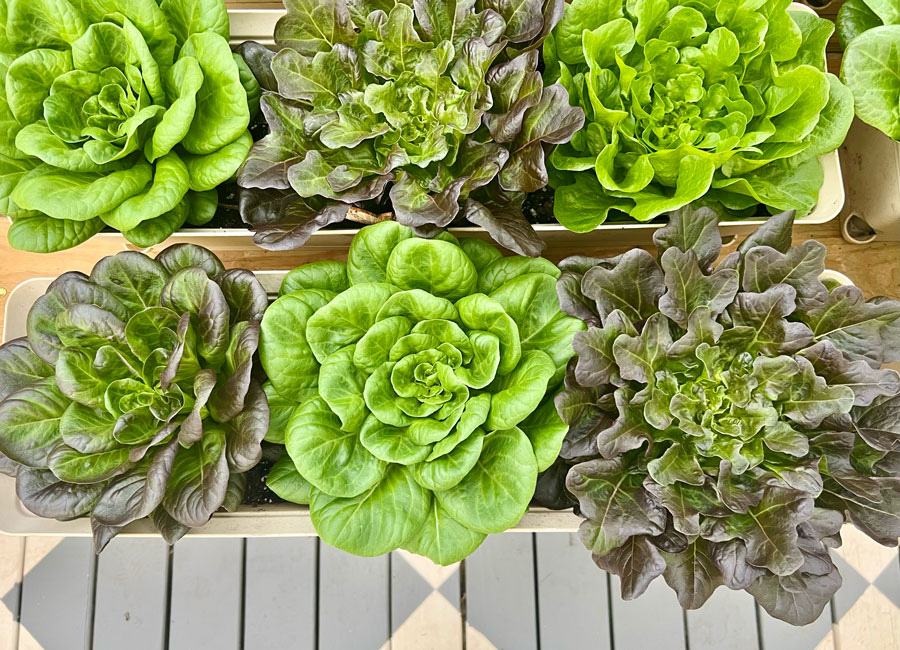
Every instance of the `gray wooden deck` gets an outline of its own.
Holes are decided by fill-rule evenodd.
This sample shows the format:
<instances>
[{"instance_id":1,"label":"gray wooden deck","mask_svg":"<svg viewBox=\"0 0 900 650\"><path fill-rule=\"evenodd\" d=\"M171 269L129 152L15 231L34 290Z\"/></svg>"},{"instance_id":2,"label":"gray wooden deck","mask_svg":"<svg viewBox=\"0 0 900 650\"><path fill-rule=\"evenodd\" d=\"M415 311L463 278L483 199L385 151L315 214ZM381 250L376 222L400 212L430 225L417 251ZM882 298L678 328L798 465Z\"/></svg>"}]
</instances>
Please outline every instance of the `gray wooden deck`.
<instances>
[{"instance_id":1,"label":"gray wooden deck","mask_svg":"<svg viewBox=\"0 0 900 650\"><path fill-rule=\"evenodd\" d=\"M493 535L462 565L444 568L402 552L371 559L355 558L310 538L226 539L185 539L171 551L157 539L118 538L96 559L87 538L0 538L0 650L71 650L84 647L105 650L291 649L362 650L492 649L525 650L584 648L619 650L669 649L676 650L871 650L900 648L900 567L896 549L883 549L849 530L838 558L846 584L819 620L801 630L772 620L744 593L720 588L702 611L683 612L661 578L638 601L624 602L619 597L617 579L597 569L575 536L563 533Z\"/></svg>"}]
</instances>

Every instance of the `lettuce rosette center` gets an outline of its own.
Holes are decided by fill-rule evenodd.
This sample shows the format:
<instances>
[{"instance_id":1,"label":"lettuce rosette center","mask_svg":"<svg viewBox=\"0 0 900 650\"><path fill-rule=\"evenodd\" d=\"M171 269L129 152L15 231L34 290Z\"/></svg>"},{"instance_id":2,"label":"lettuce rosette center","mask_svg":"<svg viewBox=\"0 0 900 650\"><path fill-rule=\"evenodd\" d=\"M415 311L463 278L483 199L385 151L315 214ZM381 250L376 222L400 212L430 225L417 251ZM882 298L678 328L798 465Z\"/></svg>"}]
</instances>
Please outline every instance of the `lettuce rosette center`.
<instances>
[{"instance_id":1,"label":"lettuce rosette center","mask_svg":"<svg viewBox=\"0 0 900 650\"><path fill-rule=\"evenodd\" d=\"M560 312L554 287L560 271L546 259L504 258L488 243L443 235L434 240L420 239L403 225L387 222L363 229L353 242L347 264L323 261L298 268L285 278L281 296L267 311L262 324L261 358L271 383L266 388L276 412L267 440L285 443L287 453L274 467L268 484L287 499L309 504L314 525L324 541L360 555L377 555L402 547L446 564L467 556L487 535L514 526L526 510L534 492L537 475L555 460L566 429L551 402L573 352L571 340L583 323Z\"/></svg>"}]
</instances>

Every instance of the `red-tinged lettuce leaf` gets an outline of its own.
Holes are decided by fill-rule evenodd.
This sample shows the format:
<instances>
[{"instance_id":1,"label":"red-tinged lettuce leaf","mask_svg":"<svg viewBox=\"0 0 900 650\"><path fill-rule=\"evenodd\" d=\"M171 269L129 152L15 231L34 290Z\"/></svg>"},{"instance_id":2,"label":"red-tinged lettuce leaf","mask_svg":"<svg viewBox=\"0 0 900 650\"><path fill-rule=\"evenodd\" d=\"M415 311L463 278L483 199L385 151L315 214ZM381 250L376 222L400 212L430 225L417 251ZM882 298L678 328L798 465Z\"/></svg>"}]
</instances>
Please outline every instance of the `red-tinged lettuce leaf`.
<instances>
[{"instance_id":1,"label":"red-tinged lettuce leaf","mask_svg":"<svg viewBox=\"0 0 900 650\"><path fill-rule=\"evenodd\" d=\"M581 513L587 518L580 528L581 539L594 555L604 555L621 546L630 538L636 535L660 535L665 527L665 515L663 510L654 504L650 496L644 489L638 477L627 473L624 469L621 461L592 460L576 465L571 469L566 481L566 487L578 500Z\"/></svg>"},{"instance_id":2,"label":"red-tinged lettuce leaf","mask_svg":"<svg viewBox=\"0 0 900 650\"><path fill-rule=\"evenodd\" d=\"M577 357L575 369L575 378L580 386L600 386L608 384L619 386L626 386L625 380L620 376L614 352L614 344L618 337L624 335L636 337L637 331L626 315L618 309L607 315L605 327L590 327L585 331L576 333L573 343Z\"/></svg>"},{"instance_id":3,"label":"red-tinged lettuce leaf","mask_svg":"<svg viewBox=\"0 0 900 650\"><path fill-rule=\"evenodd\" d=\"M791 246L792 238L792 228L795 217L795 211L790 210L767 218L764 224L744 239L738 247L738 251L743 254L756 247L771 247L781 253L787 253Z\"/></svg>"},{"instance_id":4,"label":"red-tinged lettuce leaf","mask_svg":"<svg viewBox=\"0 0 900 650\"><path fill-rule=\"evenodd\" d=\"M866 301L861 290L853 286L840 286L831 291L824 303L800 315L801 320L809 326L816 340L830 340L850 360L864 360L875 369L887 361L885 353L896 348L897 343L887 337L897 336L893 328L900 317L900 302L894 300Z\"/></svg>"},{"instance_id":5,"label":"red-tinged lettuce leaf","mask_svg":"<svg viewBox=\"0 0 900 650\"><path fill-rule=\"evenodd\" d=\"M189 448L180 450L173 464L168 485L162 505L170 517L187 527L203 526L222 504L226 495L229 475L226 453L226 433L221 427L207 426L204 431L203 438Z\"/></svg>"},{"instance_id":6,"label":"red-tinged lettuce leaf","mask_svg":"<svg viewBox=\"0 0 900 650\"><path fill-rule=\"evenodd\" d=\"M99 483L74 485L60 480L49 470L22 467L17 474L16 487L16 494L26 508L38 516L66 521L77 518L90 512L103 490L105 484Z\"/></svg>"},{"instance_id":7,"label":"red-tinged lettuce leaf","mask_svg":"<svg viewBox=\"0 0 900 650\"><path fill-rule=\"evenodd\" d=\"M769 575L760 576L746 588L756 599L759 604L772 616L798 626L808 624L816 620L842 584L842 579L837 569L825 555L826 560L831 566L831 570L824 574L807 573L800 571L787 576Z\"/></svg>"},{"instance_id":8,"label":"red-tinged lettuce leaf","mask_svg":"<svg viewBox=\"0 0 900 650\"><path fill-rule=\"evenodd\" d=\"M169 545L173 545L186 534L190 531L190 527L180 523L170 516L162 506L151 512L150 518L157 530L163 538Z\"/></svg>"},{"instance_id":9,"label":"red-tinged lettuce leaf","mask_svg":"<svg viewBox=\"0 0 900 650\"><path fill-rule=\"evenodd\" d=\"M473 199L469 199L466 204L465 216L468 221L485 229L497 243L519 254L534 257L540 255L546 245L521 212L521 200L509 203L492 200L488 197L482 197L484 202Z\"/></svg>"},{"instance_id":10,"label":"red-tinged lettuce leaf","mask_svg":"<svg viewBox=\"0 0 900 650\"><path fill-rule=\"evenodd\" d=\"M722 247L722 239L718 227L719 216L714 210L704 207L695 210L686 206L678 211L682 216L677 219L670 219L669 224L653 233L653 241L661 254L672 247L685 253L693 251L701 267L704 271L717 260Z\"/></svg>"},{"instance_id":11,"label":"red-tinged lettuce leaf","mask_svg":"<svg viewBox=\"0 0 900 650\"><path fill-rule=\"evenodd\" d=\"M633 600L645 592L651 581L660 576L667 567L667 562L647 536L633 536L625 544L604 555L594 554L593 557L596 564L601 568L620 577L621 597L625 600Z\"/></svg>"},{"instance_id":12,"label":"red-tinged lettuce leaf","mask_svg":"<svg viewBox=\"0 0 900 650\"><path fill-rule=\"evenodd\" d=\"M851 389L854 395L854 406L869 406L877 398L883 396L893 396L900 392L900 376L896 371L889 369L874 369L867 363L861 360L849 361L830 340L823 340L810 347L801 351L801 355L812 363L816 374L824 378L830 386L845 386Z\"/></svg>"},{"instance_id":13,"label":"red-tinged lettuce leaf","mask_svg":"<svg viewBox=\"0 0 900 650\"><path fill-rule=\"evenodd\" d=\"M173 439L148 460L110 481L96 503L92 512L92 520L105 526L120 527L149 515L161 502L164 496L175 456L178 450L178 440Z\"/></svg>"},{"instance_id":14,"label":"red-tinged lettuce leaf","mask_svg":"<svg viewBox=\"0 0 900 650\"><path fill-rule=\"evenodd\" d=\"M725 583L714 560L713 553L714 545L700 536L687 546L685 551L674 554L663 554L665 561L664 579L669 586L676 591L680 605L686 609L699 609L709 598L715 589Z\"/></svg>"},{"instance_id":15,"label":"red-tinged lettuce leaf","mask_svg":"<svg viewBox=\"0 0 900 650\"><path fill-rule=\"evenodd\" d=\"M819 242L810 240L783 253L765 246L758 246L748 250L744 257L743 291L762 292L777 284L788 284L796 290L798 304L807 307L814 307L825 301L828 292L824 284L818 278L825 270L826 247Z\"/></svg>"},{"instance_id":16,"label":"red-tinged lettuce leaf","mask_svg":"<svg viewBox=\"0 0 900 650\"><path fill-rule=\"evenodd\" d=\"M635 249L623 255L614 268L608 269L598 265L587 271L582 281L582 293L596 302L598 314L604 321L613 310L619 309L634 322L643 321L659 310L658 301L665 291L664 274L652 256L642 249Z\"/></svg>"},{"instance_id":17,"label":"red-tinged lettuce leaf","mask_svg":"<svg viewBox=\"0 0 900 650\"><path fill-rule=\"evenodd\" d=\"M712 542L722 542L737 538L742 539L747 547L747 559L752 565L766 568L778 575L788 575L799 569L803 562L803 557L797 544L797 526L811 515L813 510L813 499L805 493L787 489L767 488L759 505L750 508L747 514L734 514L727 518L705 520L701 528L701 535Z\"/></svg>"},{"instance_id":18,"label":"red-tinged lettuce leaf","mask_svg":"<svg viewBox=\"0 0 900 650\"><path fill-rule=\"evenodd\" d=\"M751 328L753 332L748 348L757 350L768 355L773 355L798 351L811 344L814 339L814 334L805 324L790 321L785 318L797 310L796 291L793 287L783 284L777 284L760 293L752 292L741 292L736 295L735 301L729 311L735 325Z\"/></svg>"},{"instance_id":19,"label":"red-tinged lettuce leaf","mask_svg":"<svg viewBox=\"0 0 900 650\"><path fill-rule=\"evenodd\" d=\"M707 275L703 273L695 252L691 250L685 252L675 247L667 249L661 256L660 262L664 272L667 290L659 302L659 309L667 317L686 329L689 317L700 307L708 309L713 317L718 316L733 302L738 291L739 275L737 269L721 268Z\"/></svg>"},{"instance_id":20,"label":"red-tinged lettuce leaf","mask_svg":"<svg viewBox=\"0 0 900 650\"><path fill-rule=\"evenodd\" d=\"M599 327L601 323L599 316L595 311L596 307L594 301L586 298L581 290L583 274L572 270L563 270L557 284L557 294L560 305L563 312L582 320L590 327Z\"/></svg>"}]
</instances>

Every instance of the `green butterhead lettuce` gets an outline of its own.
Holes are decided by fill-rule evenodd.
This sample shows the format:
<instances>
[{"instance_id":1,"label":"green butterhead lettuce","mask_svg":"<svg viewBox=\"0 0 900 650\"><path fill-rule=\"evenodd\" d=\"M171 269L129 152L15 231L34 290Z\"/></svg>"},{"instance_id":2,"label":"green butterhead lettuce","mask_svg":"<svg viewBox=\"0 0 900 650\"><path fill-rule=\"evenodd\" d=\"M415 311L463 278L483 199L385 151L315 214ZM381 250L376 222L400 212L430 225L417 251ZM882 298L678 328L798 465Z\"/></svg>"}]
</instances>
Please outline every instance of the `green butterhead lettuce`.
<instances>
[{"instance_id":1,"label":"green butterhead lettuce","mask_svg":"<svg viewBox=\"0 0 900 650\"><path fill-rule=\"evenodd\" d=\"M106 226L121 231L128 240L142 248L161 242L184 224L200 225L212 219L218 201L215 187L233 177L253 142L247 129L251 114L250 98L259 96L259 87L243 60L229 50L229 20L222 0L121 0L76 2L68 0L3 0L0 4L0 78L0 124L0 209L14 220L8 236L14 248L48 253L78 245Z\"/></svg>"},{"instance_id":2,"label":"green butterhead lettuce","mask_svg":"<svg viewBox=\"0 0 900 650\"><path fill-rule=\"evenodd\" d=\"M900 7L895 2L879 0L849 0L840 7L837 18L838 35L845 49L841 70L841 78L851 91L855 101L856 114L861 120L883 132L894 140L900 141L900 76L897 72L900 68Z\"/></svg>"},{"instance_id":3,"label":"green butterhead lettuce","mask_svg":"<svg viewBox=\"0 0 900 650\"><path fill-rule=\"evenodd\" d=\"M257 230L256 242L267 249L293 248L303 244L314 230L344 219L351 204L380 203L401 223L428 237L462 216L486 228L496 240L522 254L538 255L543 245L520 213L524 194L546 186L545 147L565 141L583 124L582 110L570 106L565 90L558 84L545 87L538 71L538 46L562 15L562 0L533 0L517 3L484 0L389 2L333 0L290 0L274 35L281 50L273 56L251 44L248 61L266 91L261 102L271 133L254 145L238 179L246 191L242 201L242 217ZM279 190L280 198L268 197L262 190Z\"/></svg>"},{"instance_id":4,"label":"green butterhead lettuce","mask_svg":"<svg viewBox=\"0 0 900 650\"><path fill-rule=\"evenodd\" d=\"M606 219L612 209L644 222L698 200L738 214L754 213L760 203L773 212L791 209L806 215L815 205L824 175L816 157L839 147L852 121L852 98L846 87L825 69L825 45L834 28L831 22L804 12L787 11L790 0L761 0L751 5L737 0L682 3L675 0L574 0L544 45L545 81L562 83L572 101L586 112L586 126L567 143L557 146L549 158L551 186L555 187L555 214L560 223L577 232L590 231Z\"/></svg>"},{"instance_id":5,"label":"green butterhead lettuce","mask_svg":"<svg viewBox=\"0 0 900 650\"><path fill-rule=\"evenodd\" d=\"M285 278L281 294L263 317L260 355L271 384L265 388L277 410L267 440L285 443L287 454L269 474L269 486L287 500L309 504L313 524L324 541L355 554L373 557L401 547L447 565L471 553L487 535L515 526L530 504L538 475L555 461L566 427L555 412L552 397L559 388L570 356L574 333L584 328L583 322L560 312L556 296L557 267L543 258L502 257L497 249L481 241L443 234L432 240L419 238L407 226L386 222L363 228L352 243L347 263L317 262L297 268Z\"/></svg>"},{"instance_id":6,"label":"green butterhead lettuce","mask_svg":"<svg viewBox=\"0 0 900 650\"><path fill-rule=\"evenodd\" d=\"M98 552L126 524L149 515L169 544L193 527L202 526L219 507L231 509L240 503L246 481L244 473L261 460L261 442L270 424L267 396L253 376L261 319L267 304L266 292L253 274L241 269L225 270L217 257L204 248L182 244L165 249L154 260L138 252L125 252L100 260L89 276L70 272L56 279L27 314L28 336L0 346L0 469L17 477L17 494L25 506L37 515L65 520L90 515Z\"/></svg>"},{"instance_id":7,"label":"green butterhead lettuce","mask_svg":"<svg viewBox=\"0 0 900 650\"><path fill-rule=\"evenodd\" d=\"M773 616L800 626L816 619L842 581L827 551L840 544L839 531L846 518L879 543L895 546L900 535L900 374L881 365L900 359L900 302L883 298L867 301L856 286L827 287L818 279L825 268L825 246L813 240L791 249L792 213L777 215L716 265L722 245L713 210L674 212L668 225L655 235L659 258L639 248L609 261L573 257L563 261L559 287L562 309L589 324L573 338L577 357L556 404L569 429L560 452L569 473L550 500L572 494L583 517L580 536L600 567L621 576L623 598L636 598L660 574L676 592L683 608L699 608L719 586L747 590Z\"/></svg>"}]
</instances>

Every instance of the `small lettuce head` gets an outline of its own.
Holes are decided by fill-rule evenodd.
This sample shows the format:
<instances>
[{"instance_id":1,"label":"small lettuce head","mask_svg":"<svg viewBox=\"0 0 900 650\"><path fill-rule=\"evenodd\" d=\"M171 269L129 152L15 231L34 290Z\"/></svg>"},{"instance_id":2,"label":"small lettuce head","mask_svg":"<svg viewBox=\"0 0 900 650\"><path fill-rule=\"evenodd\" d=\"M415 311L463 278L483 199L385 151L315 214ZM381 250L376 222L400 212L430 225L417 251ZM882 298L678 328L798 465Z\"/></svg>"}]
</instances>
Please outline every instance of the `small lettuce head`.
<instances>
[{"instance_id":1,"label":"small lettuce head","mask_svg":"<svg viewBox=\"0 0 900 650\"><path fill-rule=\"evenodd\" d=\"M408 228L391 221L363 228L353 241L347 263L319 262L299 267L285 278L281 297L268 309L262 323L261 360L272 385L266 387L278 409L267 439L286 444L287 453L269 475L269 487L290 500L309 504L313 523L323 540L351 553L373 557L401 547L443 564L455 563L473 551L489 533L499 533L517 523L531 502L538 474L555 461L566 427L556 414L552 399L572 354L572 335L585 327L581 321L560 312L555 289L559 269L543 258L502 257L497 249L477 239L457 240L446 233L433 240L419 238Z\"/></svg>"},{"instance_id":2,"label":"small lettuce head","mask_svg":"<svg viewBox=\"0 0 900 650\"><path fill-rule=\"evenodd\" d=\"M827 550L840 544L839 530L846 518L877 541L893 546L900 535L900 420L900 375L881 364L900 359L900 301L883 299L866 300L856 286L827 287L819 279L825 268L825 246L813 240L791 249L791 212L776 216L715 266L722 247L714 211L677 212L655 238L660 257L639 249L610 260L565 259L559 285L562 308L589 324L573 338L578 361L570 365L566 391L557 398L558 411L570 428L560 453L570 467L564 488L576 499L582 516L581 537L599 566L622 577L623 598L637 598L660 574L676 592L683 607L699 608L719 586L748 590L771 615L797 625L814 621L842 582Z\"/></svg>"},{"instance_id":3,"label":"small lettuce head","mask_svg":"<svg viewBox=\"0 0 900 650\"><path fill-rule=\"evenodd\" d=\"M546 186L545 147L567 140L583 123L582 110L569 105L567 92L559 84L545 87L538 69L538 46L562 15L562 0L532 0L516 4L491 0L384 2L333 0L291 0L274 36L281 49L274 57L253 46L252 67L266 90L261 104L271 133L254 145L238 179L247 191L242 202L243 218L257 229L256 243L268 248L290 248L302 245L314 230L345 218L351 205L374 201L420 235L432 236L460 216L485 227L497 240L523 254L538 255L543 245L520 213L524 194ZM262 190L281 190L283 201L267 200Z\"/></svg>"},{"instance_id":4,"label":"small lettuce head","mask_svg":"<svg viewBox=\"0 0 900 650\"><path fill-rule=\"evenodd\" d=\"M98 551L128 523L149 516L165 539L172 544L192 527L202 526L219 507L234 508L240 503L246 479L243 474L259 461L270 410L263 389L252 377L262 315L268 298L257 278L247 270L226 270L209 250L190 245L177 245L164 250L155 260L133 251L101 259L89 276L71 272L56 279L28 312L27 337L0 346L0 469L17 477L17 494L25 506L37 515L65 520L90 515Z\"/></svg>"},{"instance_id":5,"label":"small lettuce head","mask_svg":"<svg viewBox=\"0 0 900 650\"><path fill-rule=\"evenodd\" d=\"M4 0L0 27L0 97L0 177L0 209L14 220L8 236L13 247L45 253L77 245L107 226L122 232L127 239L141 248L161 242L184 224L199 225L212 219L218 203L216 187L234 175L253 143L248 128L252 104L258 104L259 87L243 60L229 50L229 20L222 0L113 0L103 3L62 0Z\"/></svg>"},{"instance_id":6,"label":"small lettuce head","mask_svg":"<svg viewBox=\"0 0 900 650\"><path fill-rule=\"evenodd\" d=\"M802 11L788 11L789 0L760 0L751 6L738 0L682 3L676 0L574 0L544 45L545 79L563 84L573 103L585 109L587 125L566 144L558 146L550 156L551 184L556 190L554 213L562 225L582 233L605 221L611 210L644 222L698 200L739 215L756 213L760 203L774 213L792 209L804 216L816 203L824 172L816 157L839 147L853 118L853 95L835 76L825 72L825 45L834 29L833 22Z\"/></svg>"}]
</instances>

